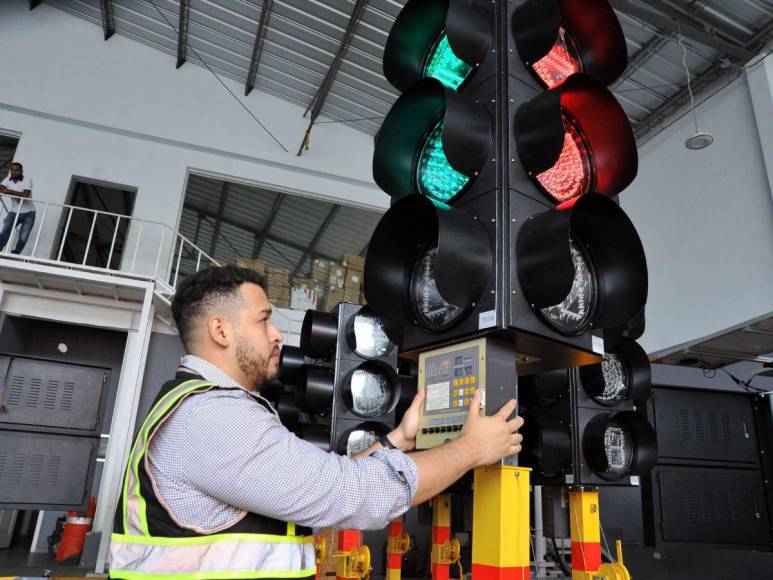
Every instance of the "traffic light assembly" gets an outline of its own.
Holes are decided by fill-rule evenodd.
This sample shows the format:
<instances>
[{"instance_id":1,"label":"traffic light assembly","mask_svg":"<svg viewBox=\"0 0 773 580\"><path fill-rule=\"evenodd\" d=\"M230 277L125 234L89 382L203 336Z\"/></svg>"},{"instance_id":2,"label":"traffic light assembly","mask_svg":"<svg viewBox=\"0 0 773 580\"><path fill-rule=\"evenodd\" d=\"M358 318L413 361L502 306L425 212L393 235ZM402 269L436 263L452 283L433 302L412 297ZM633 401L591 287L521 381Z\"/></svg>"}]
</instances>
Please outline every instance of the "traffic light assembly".
<instances>
[{"instance_id":1,"label":"traffic light assembly","mask_svg":"<svg viewBox=\"0 0 773 580\"><path fill-rule=\"evenodd\" d=\"M578 411L562 425L556 416L534 424L548 428L536 433L539 479L547 472L581 481L612 481L648 467L653 442L641 420L629 409L610 413L605 381L634 348L616 342L634 318L642 313L647 296L647 269L643 248L632 223L612 198L631 183L637 172L636 144L624 111L605 87L621 75L627 63L625 40L613 10L604 0L538 0L474 3L464 0L409 0L394 24L384 51L384 76L402 93L377 134L373 166L374 180L395 201L373 232L365 267L365 295L373 310L388 320L389 335L407 355L419 356L420 373L438 367L432 381L419 377L428 390L418 446L433 445L457 436L461 420L457 402L466 400L470 387L453 381L474 376L488 394L484 413L493 414L505 399L517 396L516 377L592 364L588 371L571 372L573 384L582 382L590 397L581 401L579 387L566 396L567 370L562 382L546 374L532 380L545 387L543 395ZM528 469L502 466L476 472L473 525L473 576L483 578L528 577ZM506 344L512 362L509 380L494 382L479 369L456 366L452 353L477 341L480 346ZM582 447L589 460L579 461L569 430L583 426ZM495 547L514 544L525 550L520 562L510 561ZM641 381L637 363L626 369L631 399ZM606 346L625 350L599 365ZM503 518L514 510L526 518L516 526ZM501 520L491 521L481 509L484 504ZM509 496L514 504L493 505ZM451 369L438 366L448 358ZM492 388L501 395L495 403Z\"/></svg>"},{"instance_id":2,"label":"traffic light assembly","mask_svg":"<svg viewBox=\"0 0 773 580\"><path fill-rule=\"evenodd\" d=\"M609 198L629 184L636 172L636 149L630 125L616 100L592 75L605 79L613 73L603 62L598 31L608 24L596 14L603 5L614 20L615 15L604 2L581 2L598 28L589 30L587 16L579 33L571 33L576 5L566 19L557 2L527 2L514 9L504 3L478 8L463 0L409 2L396 21L384 50L384 75L403 93L389 112L377 136L373 167L375 181L396 201L378 225L370 242L365 271L365 293L370 305L399 328L394 337L406 353L492 331L506 336L521 355L522 373L596 362L602 352L599 329L625 324L646 302L646 263L639 238L625 213ZM529 56L538 53L540 42L548 53L560 31L571 47L583 47L577 64L583 71L544 91L540 77L518 57L522 47ZM533 31L518 13L550 8L556 26ZM610 46L621 49L625 64L625 45L615 19L617 31ZM453 74L440 74L433 63L446 62Z\"/></svg>"}]
</instances>

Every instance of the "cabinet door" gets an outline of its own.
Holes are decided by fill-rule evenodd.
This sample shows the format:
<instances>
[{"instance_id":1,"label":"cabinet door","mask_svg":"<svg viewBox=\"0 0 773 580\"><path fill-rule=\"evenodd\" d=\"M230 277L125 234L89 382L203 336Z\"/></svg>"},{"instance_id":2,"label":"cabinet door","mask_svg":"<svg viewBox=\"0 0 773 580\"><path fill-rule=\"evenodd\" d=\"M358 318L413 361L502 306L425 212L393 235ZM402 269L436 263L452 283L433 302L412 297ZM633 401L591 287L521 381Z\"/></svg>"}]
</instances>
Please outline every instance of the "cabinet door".
<instances>
[{"instance_id":1,"label":"cabinet door","mask_svg":"<svg viewBox=\"0 0 773 580\"><path fill-rule=\"evenodd\" d=\"M105 369L47 361L14 357L10 359L5 374L3 387L6 411L0 415L0 428L5 424L72 429L97 435L100 424L100 404L109 374ZM4 366L0 359L0 373Z\"/></svg>"},{"instance_id":2,"label":"cabinet door","mask_svg":"<svg viewBox=\"0 0 773 580\"><path fill-rule=\"evenodd\" d=\"M88 502L88 493L94 469L98 439L91 437L83 437L5 430L0 430L0 509L75 509L84 507Z\"/></svg>"}]
</instances>

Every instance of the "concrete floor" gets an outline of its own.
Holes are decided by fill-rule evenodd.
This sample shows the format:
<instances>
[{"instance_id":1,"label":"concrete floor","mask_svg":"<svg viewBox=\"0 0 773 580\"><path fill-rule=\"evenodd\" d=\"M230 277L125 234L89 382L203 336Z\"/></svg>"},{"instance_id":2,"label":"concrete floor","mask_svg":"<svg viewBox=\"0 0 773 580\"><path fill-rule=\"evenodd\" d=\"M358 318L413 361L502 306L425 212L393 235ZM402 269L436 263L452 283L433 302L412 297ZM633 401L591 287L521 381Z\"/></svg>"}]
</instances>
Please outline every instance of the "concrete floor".
<instances>
[{"instance_id":1,"label":"concrete floor","mask_svg":"<svg viewBox=\"0 0 773 580\"><path fill-rule=\"evenodd\" d=\"M0 576L44 577L48 574L55 576L85 577L89 572L93 572L93 568L82 567L69 563L62 564L54 561L48 554L34 554L29 552L29 546L20 546L0 550Z\"/></svg>"}]
</instances>

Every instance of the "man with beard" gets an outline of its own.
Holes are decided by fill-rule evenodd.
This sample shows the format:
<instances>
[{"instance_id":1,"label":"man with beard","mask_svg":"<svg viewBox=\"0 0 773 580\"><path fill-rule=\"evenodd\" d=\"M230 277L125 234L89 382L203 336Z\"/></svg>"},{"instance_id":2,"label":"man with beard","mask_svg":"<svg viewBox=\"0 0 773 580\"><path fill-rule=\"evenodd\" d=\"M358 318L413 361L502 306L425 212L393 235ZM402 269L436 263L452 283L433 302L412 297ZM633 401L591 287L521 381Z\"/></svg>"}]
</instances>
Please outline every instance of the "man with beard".
<instances>
[{"instance_id":1,"label":"man with beard","mask_svg":"<svg viewBox=\"0 0 773 580\"><path fill-rule=\"evenodd\" d=\"M408 454L414 448L422 394L418 394L398 427L353 459L324 451L300 439L283 427L273 407L260 394L260 388L277 376L281 335L271 321L271 310L262 276L253 271L227 266L200 271L179 284L171 309L187 354L175 378L165 384L140 429L129 457L110 550L110 578L198 580L208 578L312 578L316 572L312 527L379 529L408 509L435 496L475 466L490 465L521 450L520 418L509 419L516 406L512 400L493 416L479 416L480 396L475 397L460 437L439 448Z\"/></svg>"}]
</instances>

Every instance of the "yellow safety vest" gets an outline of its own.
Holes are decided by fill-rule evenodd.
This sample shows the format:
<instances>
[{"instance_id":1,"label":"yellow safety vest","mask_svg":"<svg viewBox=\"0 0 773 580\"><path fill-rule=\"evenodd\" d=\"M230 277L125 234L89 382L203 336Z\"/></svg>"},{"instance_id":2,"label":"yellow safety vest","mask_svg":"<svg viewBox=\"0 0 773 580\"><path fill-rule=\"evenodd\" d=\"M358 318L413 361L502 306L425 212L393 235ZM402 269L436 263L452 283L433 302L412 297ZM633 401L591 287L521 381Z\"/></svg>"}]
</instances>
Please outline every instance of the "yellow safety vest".
<instances>
[{"instance_id":1,"label":"yellow safety vest","mask_svg":"<svg viewBox=\"0 0 773 580\"><path fill-rule=\"evenodd\" d=\"M295 525L256 514L249 514L235 525L221 532L205 535L180 527L173 521L155 495L143 465L143 460L156 426L189 395L219 387L203 380L175 380L166 384L141 427L130 454L109 552L109 574L112 579L137 580L157 580L173 578L177 580L244 579L296 579L313 577L316 571L313 537L307 528L297 530ZM149 526L148 512L152 518Z\"/></svg>"}]
</instances>

